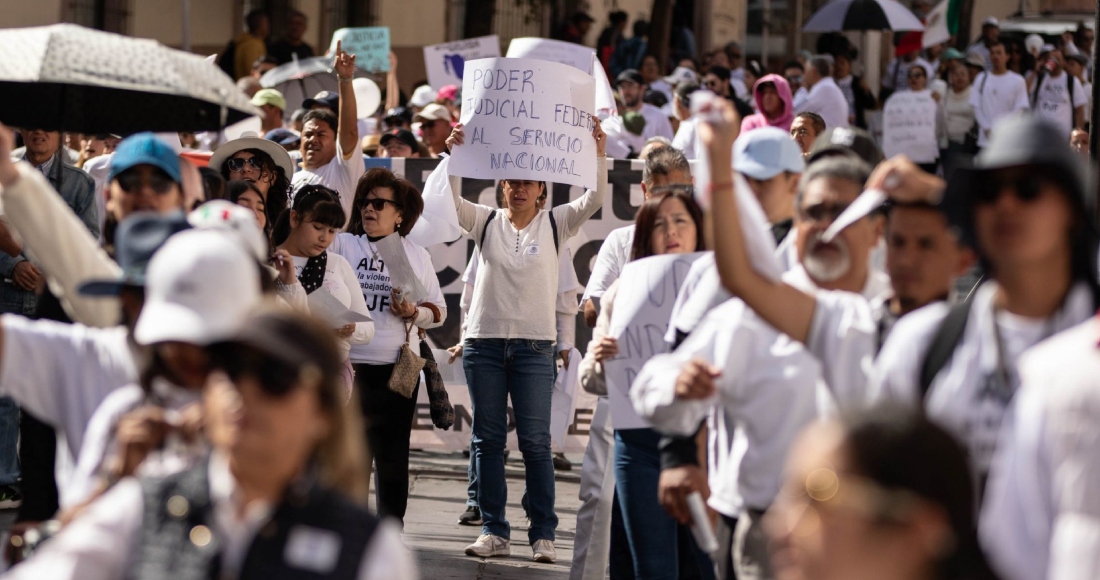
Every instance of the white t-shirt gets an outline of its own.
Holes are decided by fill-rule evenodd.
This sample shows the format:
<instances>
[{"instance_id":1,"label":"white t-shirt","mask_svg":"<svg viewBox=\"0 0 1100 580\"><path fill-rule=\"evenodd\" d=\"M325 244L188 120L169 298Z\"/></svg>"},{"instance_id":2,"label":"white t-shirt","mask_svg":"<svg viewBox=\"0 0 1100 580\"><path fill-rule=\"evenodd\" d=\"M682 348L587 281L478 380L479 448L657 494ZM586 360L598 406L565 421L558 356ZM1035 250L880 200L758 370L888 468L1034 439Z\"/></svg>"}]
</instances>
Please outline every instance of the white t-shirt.
<instances>
[{"instance_id":1,"label":"white t-shirt","mask_svg":"<svg viewBox=\"0 0 1100 580\"><path fill-rule=\"evenodd\" d=\"M995 317L993 303L997 290L997 283L986 283L975 292L966 327L950 359L937 375L922 402L920 395L920 372L931 343L950 307L943 303L936 303L902 317L895 326L878 356L870 380L869 396L872 403L886 400L919 407L922 403L928 415L942 424L967 446L973 467L980 476L988 473L1001 431L1001 424L1017 380L1016 362L1020 354L1043 338L1089 319L1094 313L1091 294L1085 285L1079 284L1073 287L1062 309L1051 319L1035 321L1001 313ZM1003 339L1004 357L999 353L997 332ZM1010 385L1003 385L1002 373L1008 373Z\"/></svg>"},{"instance_id":2,"label":"white t-shirt","mask_svg":"<svg viewBox=\"0 0 1100 580\"><path fill-rule=\"evenodd\" d=\"M308 296L307 301L319 292L325 292L331 295L351 311L367 316L371 316L359 287L357 276L346 259L342 256L330 250L327 257L325 274L321 287ZM348 338L337 340L342 359L347 359L352 345L368 344L374 336L375 331L373 321L356 323L356 328ZM305 257L293 256L296 276L300 276L309 259Z\"/></svg>"},{"instance_id":3,"label":"white t-shirt","mask_svg":"<svg viewBox=\"0 0 1100 580\"><path fill-rule=\"evenodd\" d=\"M674 136L671 124L667 115L659 108L644 102L639 112L645 119L646 123L641 137L646 140L659 136L671 140Z\"/></svg>"},{"instance_id":4,"label":"white t-shirt","mask_svg":"<svg viewBox=\"0 0 1100 580\"><path fill-rule=\"evenodd\" d=\"M1051 122L1062 129L1065 139L1068 140L1074 126L1075 115L1074 110L1079 107L1088 107L1088 98L1079 80L1064 71L1057 77L1045 76L1039 86L1034 105L1034 110L1038 116ZM1070 95L1068 86L1072 82L1073 100L1071 109Z\"/></svg>"},{"instance_id":5,"label":"white t-shirt","mask_svg":"<svg viewBox=\"0 0 1100 580\"><path fill-rule=\"evenodd\" d=\"M401 345L408 340L415 343L417 331L414 327L406 337L404 322L391 311L392 286L389 271L383 259L375 259L365 236L358 236L348 233L337 234L330 250L346 259L358 282L367 309L373 318L375 331L373 339L367 344L353 345L350 351L350 358L353 363L382 365L396 363ZM409 263L426 290L427 296L420 304L431 303L440 311L438 321L430 309L420 305L416 325L425 329L440 326L446 318L446 305L430 255L426 250L405 238L401 238Z\"/></svg>"},{"instance_id":6,"label":"white t-shirt","mask_svg":"<svg viewBox=\"0 0 1100 580\"><path fill-rule=\"evenodd\" d=\"M974 106L975 116L980 128L978 146L986 146L990 130L1000 119L1017 112L1030 110L1030 105L1026 82L1021 75L1008 70L1005 74L997 75L987 72L980 73L975 79L970 96L970 103Z\"/></svg>"},{"instance_id":7,"label":"white t-shirt","mask_svg":"<svg viewBox=\"0 0 1100 580\"><path fill-rule=\"evenodd\" d=\"M99 226L99 238L102 242L106 216L106 189L108 182L107 178L109 174L110 161L114 153L108 153L91 159L85 162L83 169L86 172L92 177L95 184L95 196Z\"/></svg>"},{"instance_id":8,"label":"white t-shirt","mask_svg":"<svg viewBox=\"0 0 1100 580\"><path fill-rule=\"evenodd\" d=\"M314 169L303 168L294 174L291 182L292 190L291 201L298 190L304 185L317 184L325 186L338 192L341 204L345 212L345 226L350 217L353 210L354 194L358 182L365 172L365 164L361 153L356 149L348 156L341 150L340 139L336 137L336 154L328 164Z\"/></svg>"},{"instance_id":9,"label":"white t-shirt","mask_svg":"<svg viewBox=\"0 0 1100 580\"><path fill-rule=\"evenodd\" d=\"M611 231L602 243L582 298L582 302L591 298L601 298L614 281L618 279L623 267L629 261L634 238L635 226L631 225Z\"/></svg>"},{"instance_id":10,"label":"white t-shirt","mask_svg":"<svg viewBox=\"0 0 1100 580\"><path fill-rule=\"evenodd\" d=\"M698 157L695 149L697 128L696 130L697 118L693 116L682 121L672 141L672 146L681 151L687 160L694 160Z\"/></svg>"}]
</instances>

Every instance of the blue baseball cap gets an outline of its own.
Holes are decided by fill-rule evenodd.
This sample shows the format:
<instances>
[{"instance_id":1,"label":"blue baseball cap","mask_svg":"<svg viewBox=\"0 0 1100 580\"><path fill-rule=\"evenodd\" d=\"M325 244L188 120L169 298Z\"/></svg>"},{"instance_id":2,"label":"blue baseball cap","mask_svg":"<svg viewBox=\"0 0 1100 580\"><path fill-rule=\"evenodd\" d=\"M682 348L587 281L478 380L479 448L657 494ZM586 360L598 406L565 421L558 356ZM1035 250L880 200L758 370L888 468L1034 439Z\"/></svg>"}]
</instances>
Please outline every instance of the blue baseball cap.
<instances>
[{"instance_id":1,"label":"blue baseball cap","mask_svg":"<svg viewBox=\"0 0 1100 580\"><path fill-rule=\"evenodd\" d=\"M145 286L145 275L148 264L154 253L173 235L191 227L183 213L179 212L163 215L153 212L137 212L123 220L119 225L115 240L115 258L123 273L118 279L89 281L79 285L78 292L83 296L117 296L124 286L141 287Z\"/></svg>"},{"instance_id":2,"label":"blue baseball cap","mask_svg":"<svg viewBox=\"0 0 1100 580\"><path fill-rule=\"evenodd\" d=\"M167 144L151 132L143 132L128 137L120 142L111 158L108 180L114 180L119 174L136 166L145 164L154 166L163 171L176 183L181 183L181 174L179 158L176 152Z\"/></svg>"},{"instance_id":3,"label":"blue baseball cap","mask_svg":"<svg viewBox=\"0 0 1100 580\"><path fill-rule=\"evenodd\" d=\"M773 127L763 127L743 133L734 143L733 169L737 172L757 180L768 180L785 171L801 174L805 168L801 150L786 131Z\"/></svg>"}]
</instances>

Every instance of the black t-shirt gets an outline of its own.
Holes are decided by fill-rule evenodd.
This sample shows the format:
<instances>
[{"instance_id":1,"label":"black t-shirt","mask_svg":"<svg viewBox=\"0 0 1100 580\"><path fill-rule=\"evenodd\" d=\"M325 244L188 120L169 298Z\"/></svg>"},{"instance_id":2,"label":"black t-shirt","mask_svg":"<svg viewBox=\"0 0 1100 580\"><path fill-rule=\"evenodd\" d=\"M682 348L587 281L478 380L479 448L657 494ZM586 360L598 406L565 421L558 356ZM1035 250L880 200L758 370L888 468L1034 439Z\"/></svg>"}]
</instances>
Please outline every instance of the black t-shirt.
<instances>
[{"instance_id":1,"label":"black t-shirt","mask_svg":"<svg viewBox=\"0 0 1100 580\"><path fill-rule=\"evenodd\" d=\"M312 47L305 43L296 46L292 45L285 39L278 39L269 46L268 51L269 55L274 57L280 64L284 64L293 60L293 55L297 55L299 60L312 57L315 55Z\"/></svg>"}]
</instances>

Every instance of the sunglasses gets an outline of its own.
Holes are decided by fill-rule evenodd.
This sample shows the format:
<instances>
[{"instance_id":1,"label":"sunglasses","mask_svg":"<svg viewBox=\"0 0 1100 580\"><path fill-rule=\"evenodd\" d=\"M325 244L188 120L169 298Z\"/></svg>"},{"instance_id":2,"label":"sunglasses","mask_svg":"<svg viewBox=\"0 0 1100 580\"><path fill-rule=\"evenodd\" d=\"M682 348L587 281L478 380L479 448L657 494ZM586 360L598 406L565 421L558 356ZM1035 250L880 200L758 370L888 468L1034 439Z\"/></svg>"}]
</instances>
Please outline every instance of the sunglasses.
<instances>
[{"instance_id":1,"label":"sunglasses","mask_svg":"<svg viewBox=\"0 0 1100 580\"><path fill-rule=\"evenodd\" d=\"M377 212L383 211L387 203L393 205L396 209L400 210L402 206L395 202L394 201L382 198L364 198L359 201L359 205L361 209L365 209L368 207L372 208Z\"/></svg>"},{"instance_id":2,"label":"sunglasses","mask_svg":"<svg viewBox=\"0 0 1100 580\"><path fill-rule=\"evenodd\" d=\"M123 192L130 193L134 193L146 185L152 189L156 194L163 194L168 192L176 182L172 180L169 176L158 170L150 173L146 179L142 174L130 171L121 173L116 179Z\"/></svg>"},{"instance_id":3,"label":"sunglasses","mask_svg":"<svg viewBox=\"0 0 1100 580\"><path fill-rule=\"evenodd\" d=\"M790 76L785 78L787 80L789 84L800 84L802 81L803 76Z\"/></svg>"},{"instance_id":4,"label":"sunglasses","mask_svg":"<svg viewBox=\"0 0 1100 580\"><path fill-rule=\"evenodd\" d=\"M999 200L1003 191L1007 189L1011 190L1018 201L1027 203L1036 200L1041 195L1043 187L1054 182L1046 176L1030 174L1023 176L991 176L979 190L976 200L978 204L994 204Z\"/></svg>"},{"instance_id":5,"label":"sunglasses","mask_svg":"<svg viewBox=\"0 0 1100 580\"><path fill-rule=\"evenodd\" d=\"M209 348L210 369L223 371L233 383L237 384L245 377L256 378L262 392L272 397L281 397L290 393L299 382L302 370L279 358L270 356L244 345L232 343L226 343Z\"/></svg>"},{"instance_id":6,"label":"sunglasses","mask_svg":"<svg viewBox=\"0 0 1100 580\"><path fill-rule=\"evenodd\" d=\"M246 158L231 158L227 160L227 166L230 171L238 172L243 170L245 164L257 171L264 171L263 163L256 156L245 159Z\"/></svg>"},{"instance_id":7,"label":"sunglasses","mask_svg":"<svg viewBox=\"0 0 1100 580\"><path fill-rule=\"evenodd\" d=\"M849 207L849 204L829 204L819 203L801 209L800 212L805 219L814 222L823 223L833 221Z\"/></svg>"}]
</instances>

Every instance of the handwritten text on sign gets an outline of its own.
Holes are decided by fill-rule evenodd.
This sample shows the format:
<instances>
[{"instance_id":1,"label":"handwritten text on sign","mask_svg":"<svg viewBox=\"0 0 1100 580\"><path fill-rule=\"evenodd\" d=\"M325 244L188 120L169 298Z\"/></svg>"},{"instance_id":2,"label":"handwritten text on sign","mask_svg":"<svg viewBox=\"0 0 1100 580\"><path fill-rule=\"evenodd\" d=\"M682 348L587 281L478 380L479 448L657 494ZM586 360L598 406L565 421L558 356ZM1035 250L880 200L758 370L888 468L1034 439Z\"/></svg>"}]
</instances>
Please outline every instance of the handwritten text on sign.
<instances>
[{"instance_id":1,"label":"handwritten text on sign","mask_svg":"<svg viewBox=\"0 0 1100 580\"><path fill-rule=\"evenodd\" d=\"M629 390L644 364L655 355L667 352L669 346L664 340L676 298L692 264L702 253L653 256L628 263L622 270L614 299L609 335L617 340L620 353L603 364L611 408L612 424L615 429L627 429L648 427L645 421L636 415L629 398Z\"/></svg>"},{"instance_id":2,"label":"handwritten text on sign","mask_svg":"<svg viewBox=\"0 0 1100 580\"><path fill-rule=\"evenodd\" d=\"M389 71L390 31L388 27L361 27L359 28L342 28L334 32L331 45L331 49L334 54L336 42L341 41L341 46L343 50L356 56L356 68L371 72L382 72Z\"/></svg>"},{"instance_id":3,"label":"handwritten text on sign","mask_svg":"<svg viewBox=\"0 0 1100 580\"><path fill-rule=\"evenodd\" d=\"M888 158L902 153L917 163L932 163L939 157L938 143L936 135L936 123L938 112L937 104L929 91L905 91L892 94L885 104L883 115L883 152Z\"/></svg>"},{"instance_id":4,"label":"handwritten text on sign","mask_svg":"<svg viewBox=\"0 0 1100 580\"><path fill-rule=\"evenodd\" d=\"M596 151L592 131L595 125L594 111L594 82L591 76L562 64L530 59L489 58L464 63L462 121L465 125L465 143L452 151L451 174L486 179L517 179L544 180L592 188L596 188Z\"/></svg>"},{"instance_id":5,"label":"handwritten text on sign","mask_svg":"<svg viewBox=\"0 0 1100 580\"><path fill-rule=\"evenodd\" d=\"M448 43L425 46L424 51L425 64L429 84L436 89L449 85L461 85L466 62L483 58L500 57L500 41L496 35L467 39Z\"/></svg>"}]
</instances>

